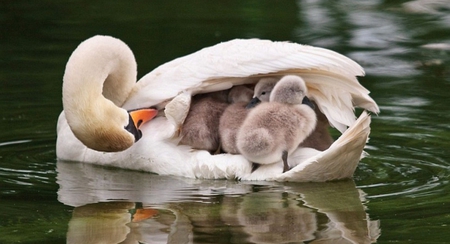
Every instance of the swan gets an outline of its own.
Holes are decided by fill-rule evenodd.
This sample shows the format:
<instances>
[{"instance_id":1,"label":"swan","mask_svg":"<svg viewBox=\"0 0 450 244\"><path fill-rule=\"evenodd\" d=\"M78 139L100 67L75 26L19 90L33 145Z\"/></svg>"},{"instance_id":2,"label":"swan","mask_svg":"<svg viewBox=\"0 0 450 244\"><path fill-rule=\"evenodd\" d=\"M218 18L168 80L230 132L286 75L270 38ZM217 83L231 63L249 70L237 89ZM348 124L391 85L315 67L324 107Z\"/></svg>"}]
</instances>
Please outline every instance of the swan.
<instances>
[{"instance_id":1,"label":"swan","mask_svg":"<svg viewBox=\"0 0 450 244\"><path fill-rule=\"evenodd\" d=\"M363 150L370 132L370 115L364 110L356 120L354 108L359 107L375 113L379 112L378 104L369 96L369 91L358 82L357 77L365 75L363 69L354 61L331 50L287 42L273 42L268 40L250 39L236 39L202 49L192 54L173 60L158 67L135 82L135 60L128 46L118 39L108 36L94 36L82 42L73 52L66 66L65 72L78 75L63 77L63 110L58 118L57 129L56 156L60 161L74 161L151 172L163 175L172 175L192 178L285 181L326 181L352 177L353 173L364 154ZM293 152L288 159L292 168L283 174L280 164L263 165L252 173L252 164L241 155L222 154L212 155L204 150L194 150L188 146L177 144L173 142L188 112L192 95L225 90L237 85L254 84L263 77L278 77L288 74L298 75L304 79L308 89L308 96L315 101L319 109L327 118L332 126L338 129L342 134L327 150L320 152L305 148L301 148ZM75 133L83 133L80 128L87 127L89 120L83 113L91 109L95 111L102 110L105 103L110 105L115 112L124 114L121 122L114 125L117 130L109 130L114 134L124 126L127 111L149 108L157 108L165 116L158 116L139 126L142 136L139 140L130 140L131 145L125 150L114 152L104 152L92 149L96 145L89 145L84 137L77 137ZM106 123L116 115L102 112L88 115ZM96 93L89 97L83 95L94 84L88 84L92 78L100 82L96 83ZM123 79L124 75L119 72L108 77L108 72L113 70L124 72L129 69L134 79ZM121 65L110 64L110 59L120 60ZM108 128L107 124L99 123L100 129ZM64 99L70 99L73 101L65 104ZM80 111L71 115L71 110ZM85 110L76 108L87 106ZM77 76L80 80L74 80Z\"/></svg>"},{"instance_id":2,"label":"swan","mask_svg":"<svg viewBox=\"0 0 450 244\"><path fill-rule=\"evenodd\" d=\"M140 125L152 119L158 112L154 109L139 109L131 112L121 108L136 80L136 62L132 62L134 58L130 49L115 40L106 38L104 43L96 42L86 42L81 44L69 59L63 79L63 102L64 112L68 123L75 136L90 148L100 151L111 152L122 151L128 148L141 138ZM85 56L86 52L91 52L89 62L85 62Z\"/></svg>"},{"instance_id":3,"label":"swan","mask_svg":"<svg viewBox=\"0 0 450 244\"><path fill-rule=\"evenodd\" d=\"M257 106L250 111L238 131L236 138L236 145L240 153L246 158L255 163L262 164L271 164L283 160L283 172L289 171L289 165L286 158L298 147L301 142L309 136L316 126L316 115L312 107L304 103L307 93L307 89L303 79L297 76L290 75L282 78L274 87L270 94L269 101Z\"/></svg>"}]
</instances>

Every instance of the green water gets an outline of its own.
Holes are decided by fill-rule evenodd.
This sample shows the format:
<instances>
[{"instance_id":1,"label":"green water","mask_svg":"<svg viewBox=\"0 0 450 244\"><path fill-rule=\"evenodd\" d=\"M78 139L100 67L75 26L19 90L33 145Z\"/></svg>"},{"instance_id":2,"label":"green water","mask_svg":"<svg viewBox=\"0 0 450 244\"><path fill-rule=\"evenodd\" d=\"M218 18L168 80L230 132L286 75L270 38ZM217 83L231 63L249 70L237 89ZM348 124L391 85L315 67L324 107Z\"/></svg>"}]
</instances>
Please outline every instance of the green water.
<instances>
[{"instance_id":1,"label":"green water","mask_svg":"<svg viewBox=\"0 0 450 244\"><path fill-rule=\"evenodd\" d=\"M99 243L101 239L107 243L184 243L302 243L360 243L372 241L379 243L449 243L450 208L450 155L450 113L450 5L445 1L305 1L188 1L171 3L167 1L42 1L2 0L0 7L0 243ZM373 117L371 138L366 151L371 155L362 160L352 180L318 184L288 184L256 182L207 181L158 176L146 173L58 162L55 155L56 121L61 109L61 85L64 68L70 54L81 41L97 34L111 35L125 41L135 53L140 77L160 64L210 45L235 38L259 38L290 41L329 48L352 58L364 67L367 75L360 80L380 106L382 113ZM157 210L156 216L140 222L131 222L132 215L142 208ZM370 231L373 240L364 239Z\"/></svg>"}]
</instances>

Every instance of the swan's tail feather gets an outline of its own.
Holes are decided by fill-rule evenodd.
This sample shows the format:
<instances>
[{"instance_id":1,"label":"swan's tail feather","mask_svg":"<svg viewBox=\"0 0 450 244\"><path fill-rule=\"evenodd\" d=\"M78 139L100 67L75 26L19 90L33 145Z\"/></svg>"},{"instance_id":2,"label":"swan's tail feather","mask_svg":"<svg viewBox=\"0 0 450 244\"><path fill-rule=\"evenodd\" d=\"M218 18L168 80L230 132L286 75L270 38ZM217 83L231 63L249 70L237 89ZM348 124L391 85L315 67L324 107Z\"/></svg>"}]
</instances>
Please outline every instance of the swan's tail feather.
<instances>
[{"instance_id":1,"label":"swan's tail feather","mask_svg":"<svg viewBox=\"0 0 450 244\"><path fill-rule=\"evenodd\" d=\"M353 126L352 126L340 137L330 146L332 147L336 147L350 143L356 139L359 138L366 138L365 143L367 142L369 133L370 133L370 125L371 119L369 114L365 111L360 115L360 116Z\"/></svg>"}]
</instances>

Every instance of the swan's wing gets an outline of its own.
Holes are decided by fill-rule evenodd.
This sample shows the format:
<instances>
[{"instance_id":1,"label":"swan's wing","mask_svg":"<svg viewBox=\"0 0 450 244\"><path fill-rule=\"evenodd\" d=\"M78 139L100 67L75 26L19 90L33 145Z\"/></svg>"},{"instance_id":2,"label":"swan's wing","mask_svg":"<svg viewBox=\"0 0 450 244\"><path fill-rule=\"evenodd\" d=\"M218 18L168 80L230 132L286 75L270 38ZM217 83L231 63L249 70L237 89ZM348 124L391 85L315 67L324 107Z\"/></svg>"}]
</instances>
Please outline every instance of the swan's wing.
<instances>
[{"instance_id":1,"label":"swan's wing","mask_svg":"<svg viewBox=\"0 0 450 244\"><path fill-rule=\"evenodd\" d=\"M311 92L311 96L325 115L329 118L331 124L342 132L355 121L353 107L358 106L377 113L379 112L378 106L369 95L369 91L358 82L355 76L363 76L364 72L360 65L348 58L331 50L293 43L254 39L236 39L205 48L194 53L174 60L160 66L143 77L137 84L123 107L130 109L151 106L172 98L184 91L192 92L192 94L226 89L238 84L253 83L260 77L288 74L294 74L302 76Z\"/></svg>"},{"instance_id":2,"label":"swan's wing","mask_svg":"<svg viewBox=\"0 0 450 244\"><path fill-rule=\"evenodd\" d=\"M365 154L363 150L368 138L370 131L370 125L371 119L367 112L364 111L355 123L325 151L319 152L314 156L310 157L290 170L274 178L274 180L281 181L306 181L317 182L351 178L360 160ZM304 154L300 149L296 151L300 157Z\"/></svg>"}]
</instances>

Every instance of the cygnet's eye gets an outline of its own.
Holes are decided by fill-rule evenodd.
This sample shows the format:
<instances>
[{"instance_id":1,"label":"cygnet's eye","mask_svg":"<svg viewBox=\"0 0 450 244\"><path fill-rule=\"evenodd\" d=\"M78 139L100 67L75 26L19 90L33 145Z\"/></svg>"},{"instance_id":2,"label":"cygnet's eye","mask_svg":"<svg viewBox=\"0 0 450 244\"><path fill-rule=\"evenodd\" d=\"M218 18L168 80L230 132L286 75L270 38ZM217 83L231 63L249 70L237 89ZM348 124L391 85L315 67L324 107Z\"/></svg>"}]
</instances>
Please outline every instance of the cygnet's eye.
<instances>
[{"instance_id":1,"label":"cygnet's eye","mask_svg":"<svg viewBox=\"0 0 450 244\"><path fill-rule=\"evenodd\" d=\"M264 90L261 94L261 95L265 95L266 93Z\"/></svg>"}]
</instances>

